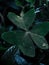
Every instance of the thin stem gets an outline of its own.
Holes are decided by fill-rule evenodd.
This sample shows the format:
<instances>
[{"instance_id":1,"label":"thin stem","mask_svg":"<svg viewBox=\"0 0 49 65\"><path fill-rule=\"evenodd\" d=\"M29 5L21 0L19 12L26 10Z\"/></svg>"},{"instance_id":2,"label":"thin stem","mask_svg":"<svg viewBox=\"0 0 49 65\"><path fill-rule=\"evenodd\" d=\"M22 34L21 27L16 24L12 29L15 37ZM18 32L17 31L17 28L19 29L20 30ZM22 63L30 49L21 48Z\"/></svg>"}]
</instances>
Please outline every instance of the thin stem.
<instances>
[{"instance_id":1,"label":"thin stem","mask_svg":"<svg viewBox=\"0 0 49 65\"><path fill-rule=\"evenodd\" d=\"M1 20L4 26L5 26L4 22L4 18L2 14L0 13Z\"/></svg>"}]
</instances>

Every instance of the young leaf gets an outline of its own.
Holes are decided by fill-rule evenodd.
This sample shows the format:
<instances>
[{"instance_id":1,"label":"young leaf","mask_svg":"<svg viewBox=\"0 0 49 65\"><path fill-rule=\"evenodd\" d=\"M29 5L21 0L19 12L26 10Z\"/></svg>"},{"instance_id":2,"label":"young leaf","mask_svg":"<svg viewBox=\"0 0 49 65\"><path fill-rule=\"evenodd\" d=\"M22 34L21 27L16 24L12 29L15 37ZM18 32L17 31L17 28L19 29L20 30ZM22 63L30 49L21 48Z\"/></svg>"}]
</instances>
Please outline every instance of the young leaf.
<instances>
[{"instance_id":1,"label":"young leaf","mask_svg":"<svg viewBox=\"0 0 49 65\"><path fill-rule=\"evenodd\" d=\"M26 0L26 1L31 3L34 4L35 2L35 0Z\"/></svg>"},{"instance_id":2,"label":"young leaf","mask_svg":"<svg viewBox=\"0 0 49 65\"><path fill-rule=\"evenodd\" d=\"M35 55L35 48L31 39L29 36L30 35L26 35L23 39L23 43L20 45L19 46L20 50L22 51L24 55L32 57L36 56Z\"/></svg>"},{"instance_id":3,"label":"young leaf","mask_svg":"<svg viewBox=\"0 0 49 65\"><path fill-rule=\"evenodd\" d=\"M29 29L29 28L32 24L34 21L35 17L34 8L28 11L28 12L23 15L25 16L21 16L21 17L15 14L16 13L9 12L8 14L8 18L17 26L25 30L28 29Z\"/></svg>"},{"instance_id":4,"label":"young leaf","mask_svg":"<svg viewBox=\"0 0 49 65\"><path fill-rule=\"evenodd\" d=\"M18 42L19 45L24 35L24 32L22 31L12 31L10 32L5 32L2 34L2 38L9 43L14 44L16 44L16 46Z\"/></svg>"},{"instance_id":5,"label":"young leaf","mask_svg":"<svg viewBox=\"0 0 49 65\"><path fill-rule=\"evenodd\" d=\"M36 34L38 34L44 36L49 32L49 22L44 22L39 24L33 25L35 26L31 29L31 33L32 32Z\"/></svg>"},{"instance_id":6,"label":"young leaf","mask_svg":"<svg viewBox=\"0 0 49 65\"><path fill-rule=\"evenodd\" d=\"M32 33L31 35L32 39L39 48L44 49L48 49L48 44L45 38L44 37L37 34Z\"/></svg>"}]
</instances>

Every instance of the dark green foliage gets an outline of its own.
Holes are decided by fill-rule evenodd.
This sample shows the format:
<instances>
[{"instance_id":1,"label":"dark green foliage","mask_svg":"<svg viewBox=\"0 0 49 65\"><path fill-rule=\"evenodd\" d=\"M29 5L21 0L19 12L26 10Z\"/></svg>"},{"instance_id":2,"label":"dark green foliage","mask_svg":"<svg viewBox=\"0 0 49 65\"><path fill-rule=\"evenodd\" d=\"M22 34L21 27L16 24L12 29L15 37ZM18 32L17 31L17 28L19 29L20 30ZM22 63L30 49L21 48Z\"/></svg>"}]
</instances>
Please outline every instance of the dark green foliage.
<instances>
[{"instance_id":1,"label":"dark green foliage","mask_svg":"<svg viewBox=\"0 0 49 65\"><path fill-rule=\"evenodd\" d=\"M25 33L25 32L18 30L19 31L15 31L7 32L6 34L6 32L2 34L2 36L6 42L7 41L9 43L13 44L17 44L16 45L21 42L22 39ZM18 37L18 35L19 35L19 36Z\"/></svg>"},{"instance_id":2,"label":"dark green foliage","mask_svg":"<svg viewBox=\"0 0 49 65\"><path fill-rule=\"evenodd\" d=\"M48 33L49 30L49 23L48 22L46 23L45 21L44 23L40 23L38 28L38 24L36 24L36 25L32 26L33 28L32 31L29 30L30 26L33 24L33 22L35 22L35 16L36 16L35 13L34 9L29 10L26 14L23 14L23 12L21 12L20 16L17 15L13 13L10 13L8 14L8 18L17 26L23 29L23 30L25 30L24 34L23 34L23 31L21 32L21 30L20 31L17 30L17 31L14 32L7 32L7 33L4 33L2 34L2 37L5 41L9 42L9 43L18 44L18 47L20 47L21 51L24 53L24 55L31 56L31 57L34 57L35 56L35 48L34 48L33 41L34 41L34 43L40 48L42 49L48 49L49 48L48 46L48 44L45 38L43 37L46 33ZM22 16L20 17L20 16ZM35 26L35 28L34 27ZM44 28L46 28L44 29ZM35 29L33 30L33 29ZM35 32L34 31L35 30ZM40 33L38 34L38 33ZM42 35L44 35L42 36ZM25 39L27 39L25 40ZM27 40L29 40L27 41ZM47 25L48 24L48 25ZM33 31L33 32L32 32ZM24 40L24 41L23 40ZM30 41L29 41L30 40ZM28 46L27 45L28 45Z\"/></svg>"},{"instance_id":3,"label":"dark green foliage","mask_svg":"<svg viewBox=\"0 0 49 65\"><path fill-rule=\"evenodd\" d=\"M28 11L28 12L24 14L23 10L20 15L21 16L16 15L15 13L9 12L8 17L15 25L25 30L28 29L29 29L29 28L32 24L34 21L35 17L35 13L33 12L35 12L34 8Z\"/></svg>"},{"instance_id":4,"label":"dark green foliage","mask_svg":"<svg viewBox=\"0 0 49 65\"><path fill-rule=\"evenodd\" d=\"M37 0L12 0L8 1L10 0L6 1L6 0L3 1L4 0L0 1L1 3L4 2L4 4L0 6L1 13L0 18L1 16L0 29L0 39L2 44L0 44L0 51L6 51L1 58L2 61L5 61L5 64L7 61L7 64L5 65L12 65L10 64L14 65L12 64L17 65L17 64L19 65L19 61L20 63L20 65L31 65L33 64L34 65L42 64L41 61L47 53L48 55L49 45L49 44L46 38L45 37L49 32L49 17L48 13L49 15L49 11L48 4L49 6L48 2L49 3L47 0L39 0L41 1ZM25 60L21 57L20 58L21 54L23 57L23 55L29 58L31 57L33 61L33 63L31 64L29 63L31 62L27 63L29 62ZM6 47L6 44L10 46L8 47ZM34 63L35 60L37 63ZM23 63L23 62L27 62L25 63L27 64ZM18 56L19 60L17 58ZM39 51L40 53L37 52ZM5 41L5 45L4 43ZM21 60L22 62L21 64ZM8 3L5 3L6 2ZM39 3L36 3L37 2ZM25 61L23 61L22 60L23 60Z\"/></svg>"},{"instance_id":5,"label":"dark green foliage","mask_svg":"<svg viewBox=\"0 0 49 65\"><path fill-rule=\"evenodd\" d=\"M40 24L35 24L33 28L33 25L31 31L32 32L39 35L45 36L49 31L49 22L45 21L47 22L38 23Z\"/></svg>"},{"instance_id":6,"label":"dark green foliage","mask_svg":"<svg viewBox=\"0 0 49 65\"><path fill-rule=\"evenodd\" d=\"M22 38L23 42L22 40L23 43L19 45L20 50L24 53L22 54L32 57L36 56L35 55L35 46L34 46L29 34L26 33L23 39Z\"/></svg>"},{"instance_id":7,"label":"dark green foliage","mask_svg":"<svg viewBox=\"0 0 49 65\"><path fill-rule=\"evenodd\" d=\"M0 45L0 51L1 51L8 49L4 47Z\"/></svg>"},{"instance_id":8,"label":"dark green foliage","mask_svg":"<svg viewBox=\"0 0 49 65\"><path fill-rule=\"evenodd\" d=\"M33 32L31 35L33 40L39 48L44 49L48 49L49 47L47 42L45 38L44 37L37 34L33 34Z\"/></svg>"}]
</instances>

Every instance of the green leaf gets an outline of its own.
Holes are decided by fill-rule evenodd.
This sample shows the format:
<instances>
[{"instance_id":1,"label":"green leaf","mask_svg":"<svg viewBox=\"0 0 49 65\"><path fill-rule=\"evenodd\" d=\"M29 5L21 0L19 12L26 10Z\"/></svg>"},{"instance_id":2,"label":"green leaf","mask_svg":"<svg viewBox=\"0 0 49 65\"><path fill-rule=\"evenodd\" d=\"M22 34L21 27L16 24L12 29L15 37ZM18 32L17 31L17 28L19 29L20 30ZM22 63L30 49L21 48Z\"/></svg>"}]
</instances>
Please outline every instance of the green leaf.
<instances>
[{"instance_id":1,"label":"green leaf","mask_svg":"<svg viewBox=\"0 0 49 65\"><path fill-rule=\"evenodd\" d=\"M24 4L19 0L15 0L16 5L18 6L22 6Z\"/></svg>"},{"instance_id":2,"label":"green leaf","mask_svg":"<svg viewBox=\"0 0 49 65\"><path fill-rule=\"evenodd\" d=\"M20 44L25 32L18 30L20 31L17 31L5 32L2 34L2 38L6 41L11 44L17 44L15 45Z\"/></svg>"},{"instance_id":3,"label":"green leaf","mask_svg":"<svg viewBox=\"0 0 49 65\"><path fill-rule=\"evenodd\" d=\"M35 55L35 48L31 39L29 35L28 34L24 36L26 37L23 38L23 42L20 46L19 44L19 47L21 51L22 53L23 51L23 54L30 57L34 57Z\"/></svg>"},{"instance_id":4,"label":"green leaf","mask_svg":"<svg viewBox=\"0 0 49 65\"><path fill-rule=\"evenodd\" d=\"M48 44L45 38L44 37L37 34L32 33L31 35L32 39L39 48L44 49L48 49Z\"/></svg>"},{"instance_id":5,"label":"green leaf","mask_svg":"<svg viewBox=\"0 0 49 65\"><path fill-rule=\"evenodd\" d=\"M29 10L26 14L25 12L24 16L19 16L14 13L10 12L8 14L8 18L17 26L25 30L28 29L29 29L29 28L32 24L34 22L35 16L34 9Z\"/></svg>"},{"instance_id":6,"label":"green leaf","mask_svg":"<svg viewBox=\"0 0 49 65\"><path fill-rule=\"evenodd\" d=\"M35 0L26 0L26 1L34 4L35 2Z\"/></svg>"},{"instance_id":7,"label":"green leaf","mask_svg":"<svg viewBox=\"0 0 49 65\"><path fill-rule=\"evenodd\" d=\"M44 23L37 24L32 27L31 32L36 33L34 34L38 34L44 36L49 32L49 22L42 22Z\"/></svg>"},{"instance_id":8,"label":"green leaf","mask_svg":"<svg viewBox=\"0 0 49 65\"><path fill-rule=\"evenodd\" d=\"M16 13L9 12L8 15L8 17L11 21L13 23L17 26L21 28L26 30L25 24L24 23L23 18L15 14Z\"/></svg>"},{"instance_id":9,"label":"green leaf","mask_svg":"<svg viewBox=\"0 0 49 65\"><path fill-rule=\"evenodd\" d=\"M34 8L28 11L28 12L24 14L24 17L23 17L26 28L29 29L30 25L31 26L35 19L36 14L33 12L35 12Z\"/></svg>"}]
</instances>

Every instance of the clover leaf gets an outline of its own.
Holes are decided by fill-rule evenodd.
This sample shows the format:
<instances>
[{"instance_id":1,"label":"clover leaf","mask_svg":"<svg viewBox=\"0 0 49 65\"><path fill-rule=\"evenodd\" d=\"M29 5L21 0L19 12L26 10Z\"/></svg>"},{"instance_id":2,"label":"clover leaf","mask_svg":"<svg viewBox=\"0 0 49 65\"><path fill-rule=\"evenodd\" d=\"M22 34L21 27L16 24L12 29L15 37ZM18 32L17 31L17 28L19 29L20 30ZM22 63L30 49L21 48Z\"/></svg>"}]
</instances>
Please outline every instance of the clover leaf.
<instances>
[{"instance_id":1,"label":"clover leaf","mask_svg":"<svg viewBox=\"0 0 49 65\"><path fill-rule=\"evenodd\" d=\"M34 57L35 55L35 47L34 42L36 45L37 46L41 49L48 49L49 47L49 46L44 36L49 32L49 23L47 22L45 22L38 24L33 25L31 30L29 30L30 26L34 23L36 22L34 22L35 20L35 16L36 16L34 12L34 9L30 9L27 13L24 14L19 16L14 13L10 12L8 13L8 17L11 21L12 22L17 26L21 28L21 30L12 31L3 33L2 36L3 39L9 43L13 44L17 44L15 45L20 49L23 54L27 56ZM22 29L23 29L23 30L22 31Z\"/></svg>"},{"instance_id":2,"label":"clover leaf","mask_svg":"<svg viewBox=\"0 0 49 65\"><path fill-rule=\"evenodd\" d=\"M32 9L31 9L23 15L21 16L16 15L15 13L9 12L7 16L8 16L8 17L11 21L12 22L17 26L25 30L28 29L29 29L29 28L32 24L34 21L35 17L35 13L33 12L35 12L34 8Z\"/></svg>"}]
</instances>

